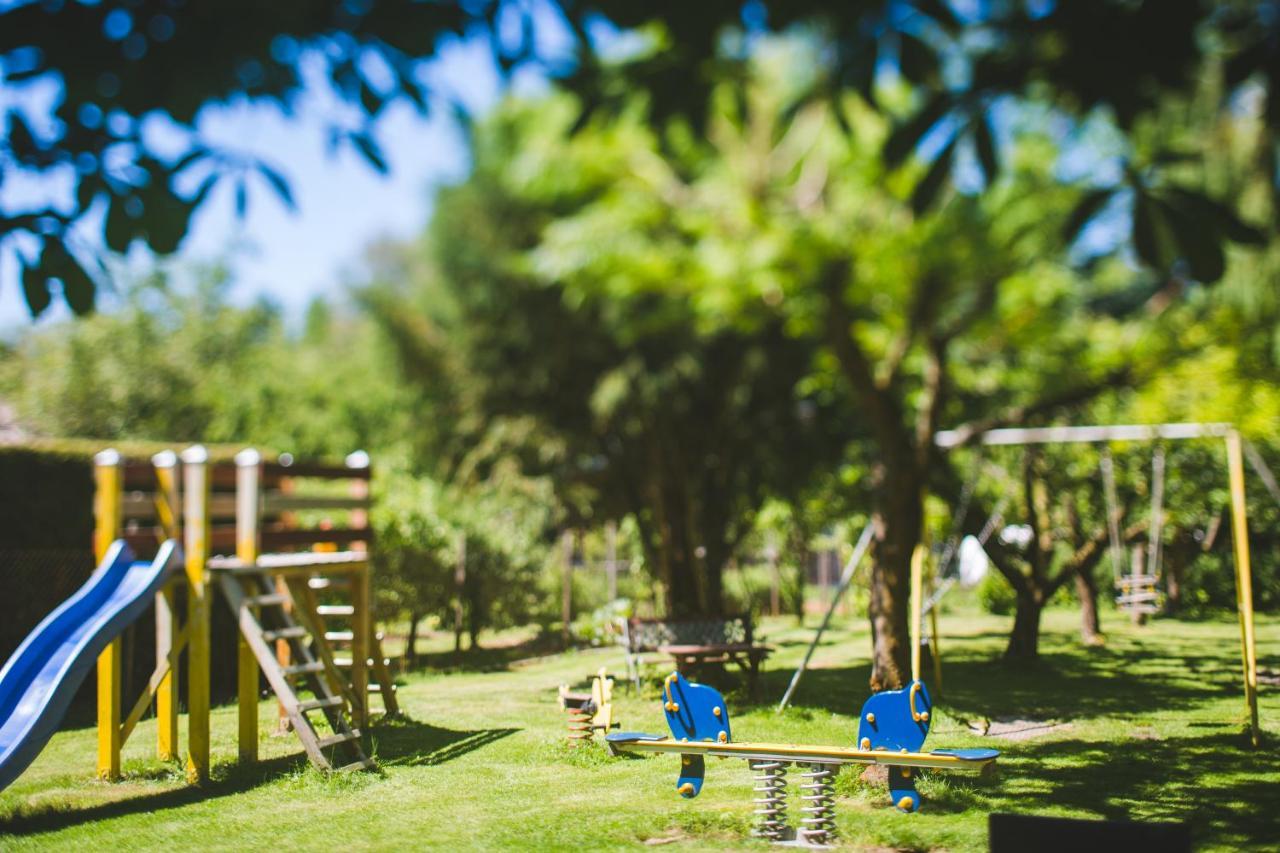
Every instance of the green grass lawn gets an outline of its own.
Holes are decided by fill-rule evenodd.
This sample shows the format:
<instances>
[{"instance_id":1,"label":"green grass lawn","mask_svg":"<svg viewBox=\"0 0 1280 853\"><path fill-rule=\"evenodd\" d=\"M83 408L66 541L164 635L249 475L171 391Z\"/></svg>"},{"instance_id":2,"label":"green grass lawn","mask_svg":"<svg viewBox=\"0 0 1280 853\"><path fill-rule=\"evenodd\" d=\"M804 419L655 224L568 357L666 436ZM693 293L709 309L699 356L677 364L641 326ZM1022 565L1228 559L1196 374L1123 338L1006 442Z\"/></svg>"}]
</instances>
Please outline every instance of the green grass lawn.
<instances>
[{"instance_id":1,"label":"green grass lawn","mask_svg":"<svg viewBox=\"0 0 1280 853\"><path fill-rule=\"evenodd\" d=\"M479 670L407 676L399 695L408 719L373 726L372 745L383 773L328 778L307 768L294 737L262 736L263 763L247 769L235 766L234 708L214 711L214 780L200 789L184 785L179 768L150 759L155 726L143 723L126 748L126 780L112 785L93 781L95 732L90 729L60 732L27 772L0 796L0 850L64 847L114 849L197 848L622 848L669 842L708 850L766 845L751 839L751 781L744 761L711 760L704 794L689 802L674 794L677 760L672 755L613 760L598 746L574 751L564 744L564 720L553 699L559 682L581 682L602 664L622 672L622 654L610 648L519 661L519 648L476 657ZM854 768L839 777L837 808L841 844L854 848L985 850L987 813L997 811L1098 818L1188 821L1199 850L1280 846L1280 688L1263 686L1259 708L1270 736L1259 751L1245 747L1236 622L1159 622L1135 629L1111 614L1107 646L1085 650L1076 639L1074 611L1046 615L1042 665L1033 671L1011 670L997 661L1009 620L962 610L942 617L945 686L929 743L933 746L994 746L1002 750L998 776L927 775L920 783L925 807L915 816L896 813L882 787L861 782ZM735 739L853 745L856 713L866 693L868 640L864 620L851 618L825 638L797 695L796 707L779 716L773 710L810 635L784 619L766 624L764 631L779 650L766 677L764 704L750 705L739 689L728 691ZM619 683L615 710L625 729L659 732L664 728L655 684L635 698ZM1033 739L1010 741L975 734L987 721L1007 717L1065 723ZM1280 670L1280 620L1259 622L1260 662L1268 671ZM263 732L270 731L275 705L262 703Z\"/></svg>"}]
</instances>

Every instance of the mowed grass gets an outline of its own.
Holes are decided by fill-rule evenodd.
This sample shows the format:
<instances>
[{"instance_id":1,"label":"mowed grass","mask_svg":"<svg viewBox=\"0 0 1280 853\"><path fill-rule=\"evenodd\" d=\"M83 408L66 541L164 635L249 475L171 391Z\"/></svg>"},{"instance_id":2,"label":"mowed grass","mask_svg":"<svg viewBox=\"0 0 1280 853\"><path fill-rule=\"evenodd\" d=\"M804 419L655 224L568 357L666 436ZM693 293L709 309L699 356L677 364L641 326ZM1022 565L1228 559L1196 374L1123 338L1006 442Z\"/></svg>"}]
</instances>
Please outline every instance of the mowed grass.
<instances>
[{"instance_id":1,"label":"mowed grass","mask_svg":"<svg viewBox=\"0 0 1280 853\"><path fill-rule=\"evenodd\" d=\"M151 759L155 726L144 722L126 747L126 780L113 784L93 782L95 732L89 729L60 732L28 771L0 796L0 849L198 849L633 848L660 843L696 849L766 848L751 837L751 779L744 761L712 760L703 794L690 802L675 795L675 757L609 758L600 745L574 751L564 743L564 718L554 702L558 683L581 683L601 665L622 676L622 654L610 648L517 661L519 648L477 655L476 670L408 675L399 693L407 719L374 725L370 736L382 773L327 777L308 768L293 737L271 735L275 705L262 702L262 764L236 767L234 708L214 710L214 779L198 789L185 784L179 768ZM944 685L930 746L995 746L1003 751L996 778L936 774L923 777L924 810L909 816L892 809L883 787L861 781L857 769L846 769L839 778L837 807L840 844L848 848L985 850L987 813L1012 812L1094 818L1187 821L1198 849L1274 848L1280 844L1280 688L1263 685L1259 707L1268 736L1262 749L1247 748L1236 621L1177 622L1164 619L1137 629L1112 613L1107 646L1087 650L1077 640L1074 611L1046 614L1042 665L1032 670L1012 669L997 661L1009 622L955 604L942 618ZM868 639L864 619L850 616L826 636L790 710L779 716L773 710L811 634L782 619L767 622L763 631L779 649L766 676L761 704L751 704L738 685L728 689L735 739L850 745L868 680ZM625 730L663 731L655 681L636 698L619 678L615 711ZM975 733L989 721L1010 718L1066 723L1030 740L1008 741ZM1265 670L1280 671L1280 620L1259 619L1260 663Z\"/></svg>"}]
</instances>

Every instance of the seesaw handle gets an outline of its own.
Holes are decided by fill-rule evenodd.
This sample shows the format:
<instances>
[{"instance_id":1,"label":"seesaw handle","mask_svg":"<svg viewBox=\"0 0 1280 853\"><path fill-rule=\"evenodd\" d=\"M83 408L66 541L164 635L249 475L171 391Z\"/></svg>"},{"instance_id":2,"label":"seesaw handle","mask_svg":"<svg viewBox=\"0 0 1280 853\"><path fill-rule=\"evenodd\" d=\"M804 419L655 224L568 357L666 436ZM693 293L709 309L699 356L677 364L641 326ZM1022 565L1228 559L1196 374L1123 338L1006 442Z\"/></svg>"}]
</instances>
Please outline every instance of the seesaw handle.
<instances>
[{"instance_id":1,"label":"seesaw handle","mask_svg":"<svg viewBox=\"0 0 1280 853\"><path fill-rule=\"evenodd\" d=\"M909 706L913 720L917 722L927 721L929 718L929 713L927 710L918 712L916 708L916 697L917 693L923 690L923 683L919 681L914 681L910 687L909 696Z\"/></svg>"}]
</instances>

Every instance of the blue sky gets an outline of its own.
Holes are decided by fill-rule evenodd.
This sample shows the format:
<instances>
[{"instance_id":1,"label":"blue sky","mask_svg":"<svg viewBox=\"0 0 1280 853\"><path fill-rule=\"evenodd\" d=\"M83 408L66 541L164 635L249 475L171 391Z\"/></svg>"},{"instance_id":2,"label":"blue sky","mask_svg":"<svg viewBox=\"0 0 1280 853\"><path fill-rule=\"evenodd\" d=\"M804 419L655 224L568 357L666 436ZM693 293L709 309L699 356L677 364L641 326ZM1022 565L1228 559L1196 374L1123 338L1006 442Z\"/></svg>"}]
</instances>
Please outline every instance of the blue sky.
<instances>
[{"instance_id":1,"label":"blue sky","mask_svg":"<svg viewBox=\"0 0 1280 853\"><path fill-rule=\"evenodd\" d=\"M206 139L261 156L288 176L298 208L290 211L263 183L251 184L247 214L242 220L235 214L232 181L223 182L198 211L177 256L182 261L230 259L235 273L237 297L247 300L266 292L295 317L316 294L341 298L344 284L359 274L362 252L373 241L387 237L409 238L421 232L427 220L434 187L463 177L468 166L463 134L445 109L424 117L407 104L389 106L379 120L375 134L391 167L388 175L379 175L348 145L331 152L326 145L325 118L340 106L322 86L310 87L293 115L285 117L277 108L243 103L205 108L198 129ZM459 100L478 116L493 107L504 91L486 43L475 39L448 43L425 71L436 92ZM9 338L32 322L19 288L17 262L12 252L0 253L0 336ZM69 188L55 178L39 182L17 178L0 185L0 207L67 194ZM525 93L543 84L531 74L517 77L511 87ZM55 322L69 313L57 300L38 322ZM58 95L56 85L28 95L28 106ZM128 261L141 268L152 262L145 250L136 245ZM85 240L101 245L100 224L95 222L81 232ZM13 92L0 91L0 106L14 102ZM98 304L109 309L111 295L105 293Z\"/></svg>"}]
</instances>

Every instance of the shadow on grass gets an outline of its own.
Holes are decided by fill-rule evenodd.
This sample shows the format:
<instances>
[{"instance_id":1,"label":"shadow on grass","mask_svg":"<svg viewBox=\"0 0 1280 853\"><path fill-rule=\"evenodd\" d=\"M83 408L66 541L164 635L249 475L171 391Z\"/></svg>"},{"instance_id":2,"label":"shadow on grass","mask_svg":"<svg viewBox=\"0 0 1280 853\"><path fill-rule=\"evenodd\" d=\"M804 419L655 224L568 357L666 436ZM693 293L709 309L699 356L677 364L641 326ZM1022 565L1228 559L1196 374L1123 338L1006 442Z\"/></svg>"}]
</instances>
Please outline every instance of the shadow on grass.
<instances>
[{"instance_id":1,"label":"shadow on grass","mask_svg":"<svg viewBox=\"0 0 1280 853\"><path fill-rule=\"evenodd\" d=\"M0 849L4 835L31 835L114 818L171 809L242 793L283 778L311 772L305 755L301 752L248 765L226 764L215 766L211 780L199 785L187 785L160 792L143 794L93 806L79 808L56 802L39 804L0 820ZM514 733L517 729L458 731L422 724L404 716L379 722L370 729L372 752L381 766L433 766L453 760ZM149 767L127 774L125 782L156 781L176 776L173 765ZM317 780L326 779L316 772Z\"/></svg>"},{"instance_id":2,"label":"shadow on grass","mask_svg":"<svg viewBox=\"0 0 1280 853\"><path fill-rule=\"evenodd\" d=\"M456 653L452 651L419 653L415 663L410 667L410 671L451 672L499 672L509 670L515 662L563 651L558 635L542 633L518 643L492 645L469 649Z\"/></svg>"},{"instance_id":3,"label":"shadow on grass","mask_svg":"<svg viewBox=\"0 0 1280 853\"><path fill-rule=\"evenodd\" d=\"M1003 812L1026 813L1045 812L1047 807L1086 811L1105 819L1184 822L1190 824L1196 846L1207 844L1237 846L1280 839L1280 810L1275 809L1276 766L1274 741L1259 749L1250 749L1243 734L1223 733L1198 737L1109 741L1057 740L1018 744L1010 753L1003 775L1007 783L1022 775L1034 780L1034 785L1006 784L986 792L992 808Z\"/></svg>"},{"instance_id":4,"label":"shadow on grass","mask_svg":"<svg viewBox=\"0 0 1280 853\"><path fill-rule=\"evenodd\" d=\"M114 801L84 808L78 808L60 803L42 803L0 821L0 835L30 835L125 816L181 807L211 799L245 792L278 778L303 771L307 764L305 755L298 754L261 761L252 765L221 765L214 768L213 778L200 785L186 785L174 789ZM172 772L166 768L158 771L147 771L127 777L125 781L163 778Z\"/></svg>"},{"instance_id":5,"label":"shadow on grass","mask_svg":"<svg viewBox=\"0 0 1280 853\"><path fill-rule=\"evenodd\" d=\"M944 691L935 690L930 677L925 679L939 704L959 718L1013 716L1066 721L1185 709L1240 692L1233 668L1200 655L1182 654L1154 648L1148 658L1143 651L1103 648L1084 654L1074 651L1044 652L1036 664L1029 666L970 656L943 656ZM869 693L870 663L806 671L795 698L795 704L845 714L855 714ZM763 674L763 702L751 703L744 694L735 697L740 705L755 707L776 704L792 674L775 668Z\"/></svg>"},{"instance_id":6,"label":"shadow on grass","mask_svg":"<svg viewBox=\"0 0 1280 853\"><path fill-rule=\"evenodd\" d=\"M505 728L474 730L454 730L438 727L401 717L383 723L371 731L374 756L380 765L388 767L407 766L435 766L457 758L516 733L519 729Z\"/></svg>"}]
</instances>

